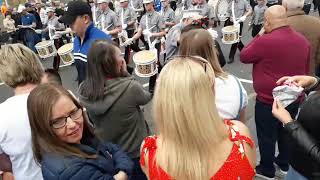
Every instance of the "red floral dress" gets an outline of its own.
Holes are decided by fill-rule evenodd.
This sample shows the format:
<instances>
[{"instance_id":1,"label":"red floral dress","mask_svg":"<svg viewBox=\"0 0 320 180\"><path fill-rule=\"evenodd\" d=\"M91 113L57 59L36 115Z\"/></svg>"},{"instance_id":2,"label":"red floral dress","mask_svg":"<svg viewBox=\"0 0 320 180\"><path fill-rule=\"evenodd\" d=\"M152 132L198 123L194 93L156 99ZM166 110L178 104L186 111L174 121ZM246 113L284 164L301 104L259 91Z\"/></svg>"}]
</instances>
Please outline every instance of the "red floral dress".
<instances>
[{"instance_id":1,"label":"red floral dress","mask_svg":"<svg viewBox=\"0 0 320 180\"><path fill-rule=\"evenodd\" d=\"M225 120L225 124L229 125L230 135L229 137L232 142L238 142L233 144L232 150L227 159L223 165L211 179L212 180L252 180L255 175L255 171L251 166L245 154L244 149L244 142L248 144L252 147L254 147L253 141L249 138L245 136L240 135L237 127L229 120ZM157 147L156 144L157 136L150 136L144 139L144 143L141 153L140 165L145 166L145 162L144 158L146 153L148 153L149 171L149 178L152 180L169 180L173 179L163 170L158 166L154 160Z\"/></svg>"}]
</instances>

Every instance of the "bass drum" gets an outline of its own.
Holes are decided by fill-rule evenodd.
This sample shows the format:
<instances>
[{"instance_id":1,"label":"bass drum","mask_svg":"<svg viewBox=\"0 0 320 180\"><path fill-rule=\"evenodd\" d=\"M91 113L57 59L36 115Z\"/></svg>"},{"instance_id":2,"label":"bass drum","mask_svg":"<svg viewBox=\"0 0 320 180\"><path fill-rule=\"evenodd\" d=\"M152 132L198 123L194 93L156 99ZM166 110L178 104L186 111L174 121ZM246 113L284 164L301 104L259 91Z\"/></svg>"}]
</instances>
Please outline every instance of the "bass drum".
<instances>
[{"instance_id":1,"label":"bass drum","mask_svg":"<svg viewBox=\"0 0 320 180\"><path fill-rule=\"evenodd\" d=\"M218 0L217 4L215 10L216 8L216 14L217 18L221 21L226 21L230 15L229 8L231 4L232 1L230 0Z\"/></svg>"}]
</instances>

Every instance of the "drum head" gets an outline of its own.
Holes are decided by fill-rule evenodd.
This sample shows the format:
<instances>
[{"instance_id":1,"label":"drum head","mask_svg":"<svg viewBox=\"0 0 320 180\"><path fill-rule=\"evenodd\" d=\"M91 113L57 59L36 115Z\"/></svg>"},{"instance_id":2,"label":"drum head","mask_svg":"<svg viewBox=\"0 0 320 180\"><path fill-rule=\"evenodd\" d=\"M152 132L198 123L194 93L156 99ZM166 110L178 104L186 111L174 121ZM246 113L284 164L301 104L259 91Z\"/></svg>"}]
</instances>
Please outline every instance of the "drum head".
<instances>
[{"instance_id":1,"label":"drum head","mask_svg":"<svg viewBox=\"0 0 320 180\"><path fill-rule=\"evenodd\" d=\"M227 0L219 0L217 4L216 13L216 15L220 21L226 21L226 19L230 16L228 11L229 7L229 1Z\"/></svg>"}]
</instances>

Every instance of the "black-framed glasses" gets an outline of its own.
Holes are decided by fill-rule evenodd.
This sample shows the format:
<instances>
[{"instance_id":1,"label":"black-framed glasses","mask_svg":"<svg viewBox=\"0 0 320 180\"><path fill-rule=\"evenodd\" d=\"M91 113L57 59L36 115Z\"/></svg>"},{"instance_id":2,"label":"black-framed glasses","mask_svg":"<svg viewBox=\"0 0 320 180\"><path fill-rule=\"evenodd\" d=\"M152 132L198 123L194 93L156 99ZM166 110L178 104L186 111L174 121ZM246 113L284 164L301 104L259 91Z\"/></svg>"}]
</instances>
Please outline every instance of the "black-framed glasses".
<instances>
[{"instance_id":1,"label":"black-framed glasses","mask_svg":"<svg viewBox=\"0 0 320 180\"><path fill-rule=\"evenodd\" d=\"M57 118L50 121L50 126L55 129L64 128L67 123L68 118L70 118L74 121L75 121L81 117L83 113L83 110L81 108L77 108L77 109L71 112L68 116L64 117Z\"/></svg>"},{"instance_id":2,"label":"black-framed glasses","mask_svg":"<svg viewBox=\"0 0 320 180\"><path fill-rule=\"evenodd\" d=\"M171 57L167 60L169 61L176 58L188 58L194 61L202 63L200 64L203 65L204 71L207 72L207 64L209 64L209 62L205 59L199 56L185 55L176 55Z\"/></svg>"}]
</instances>

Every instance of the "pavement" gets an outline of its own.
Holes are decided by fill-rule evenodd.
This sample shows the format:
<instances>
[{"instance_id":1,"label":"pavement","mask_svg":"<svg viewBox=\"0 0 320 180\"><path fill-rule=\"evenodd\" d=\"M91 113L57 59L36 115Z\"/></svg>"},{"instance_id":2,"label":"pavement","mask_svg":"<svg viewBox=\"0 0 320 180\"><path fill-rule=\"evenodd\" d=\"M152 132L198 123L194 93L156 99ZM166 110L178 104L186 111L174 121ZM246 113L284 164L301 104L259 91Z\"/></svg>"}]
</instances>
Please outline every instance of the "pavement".
<instances>
[{"instance_id":1,"label":"pavement","mask_svg":"<svg viewBox=\"0 0 320 180\"><path fill-rule=\"evenodd\" d=\"M245 124L249 127L251 134L257 146L256 128L255 130L254 114L255 94L252 85L252 65L248 65L242 64L239 60L239 51L236 52L235 58L235 62L231 64L227 64L223 69L227 72L236 76L240 78L245 89L246 89L248 96L248 105L246 109L246 120ZM62 63L59 72L63 80L63 86L68 89L76 93L77 89L76 74L77 74L76 70L74 66L64 66ZM145 117L150 126L151 130L154 131L154 123L151 108L152 101L150 103L143 107L144 111ZM3 84L0 84L0 103L4 101L9 97L13 95L12 89ZM248 22L244 23L242 42L246 45L252 39L251 35L251 31L248 31ZM227 59L229 52L231 46L223 44L220 40L220 44L224 55ZM45 68L52 67L53 58L47 58L49 59L41 60ZM136 76L136 79L147 88L148 84L148 78L141 78ZM257 147L257 162L260 158L259 151ZM283 177L278 175L275 179L283 179ZM317 16L316 13L311 12L311 15ZM218 31L220 32L221 27L217 27ZM132 62L130 65L133 66ZM256 178L258 180L261 178ZM218 35L221 37L221 34Z\"/></svg>"}]
</instances>

